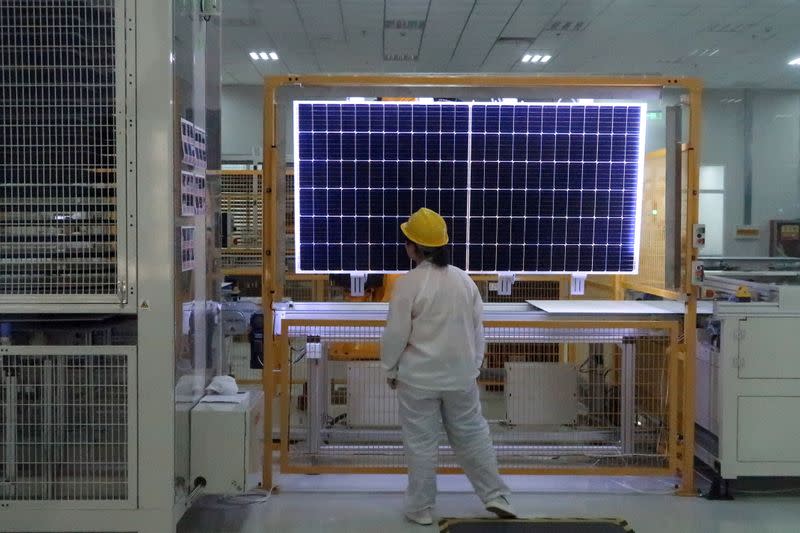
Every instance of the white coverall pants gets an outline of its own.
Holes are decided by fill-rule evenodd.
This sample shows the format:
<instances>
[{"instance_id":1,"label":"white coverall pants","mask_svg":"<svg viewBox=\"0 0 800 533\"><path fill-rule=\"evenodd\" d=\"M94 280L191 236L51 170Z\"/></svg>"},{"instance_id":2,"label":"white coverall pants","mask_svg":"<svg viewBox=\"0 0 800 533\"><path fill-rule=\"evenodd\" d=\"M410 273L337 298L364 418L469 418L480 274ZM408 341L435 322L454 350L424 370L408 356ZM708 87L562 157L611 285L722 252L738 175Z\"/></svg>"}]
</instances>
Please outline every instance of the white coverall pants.
<instances>
[{"instance_id":1,"label":"white coverall pants","mask_svg":"<svg viewBox=\"0 0 800 533\"><path fill-rule=\"evenodd\" d=\"M399 412L408 466L408 485L405 504L406 512L412 513L434 507L437 492L436 473L442 422L457 459L481 500L486 503L500 496L510 496L510 491L499 475L496 455L492 442L488 424L482 414L477 383L462 391L430 391L416 388L401 382L398 387Z\"/></svg>"}]
</instances>

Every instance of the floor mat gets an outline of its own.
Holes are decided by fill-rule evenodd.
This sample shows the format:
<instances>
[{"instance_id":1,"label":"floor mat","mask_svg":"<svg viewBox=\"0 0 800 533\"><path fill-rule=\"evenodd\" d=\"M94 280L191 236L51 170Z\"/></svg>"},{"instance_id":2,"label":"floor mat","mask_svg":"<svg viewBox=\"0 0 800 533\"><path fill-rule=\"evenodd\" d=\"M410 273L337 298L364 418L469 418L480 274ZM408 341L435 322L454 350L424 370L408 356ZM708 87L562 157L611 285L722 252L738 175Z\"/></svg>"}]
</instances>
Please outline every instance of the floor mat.
<instances>
[{"instance_id":1,"label":"floor mat","mask_svg":"<svg viewBox=\"0 0 800 533\"><path fill-rule=\"evenodd\" d=\"M442 519L439 524L441 533L634 533L625 520L597 518L593 519L577 518L547 518L504 520L487 518L469 519L453 518L455 519Z\"/></svg>"}]
</instances>

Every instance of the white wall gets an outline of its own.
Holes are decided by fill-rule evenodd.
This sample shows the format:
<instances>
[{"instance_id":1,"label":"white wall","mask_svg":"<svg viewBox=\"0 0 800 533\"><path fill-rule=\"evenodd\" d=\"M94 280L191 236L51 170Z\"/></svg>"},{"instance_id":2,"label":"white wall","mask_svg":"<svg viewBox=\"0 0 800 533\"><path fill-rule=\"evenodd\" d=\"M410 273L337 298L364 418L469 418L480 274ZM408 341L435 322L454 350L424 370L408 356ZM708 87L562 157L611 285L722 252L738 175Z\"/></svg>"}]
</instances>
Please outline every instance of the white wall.
<instances>
[{"instance_id":1,"label":"white wall","mask_svg":"<svg viewBox=\"0 0 800 533\"><path fill-rule=\"evenodd\" d=\"M783 219L800 217L800 165L798 160L800 155L800 93L785 93L755 95L753 102L753 221L762 225L762 231L768 231L768 226L764 225L764 221L778 218Z\"/></svg>"},{"instance_id":2,"label":"white wall","mask_svg":"<svg viewBox=\"0 0 800 533\"><path fill-rule=\"evenodd\" d=\"M732 256L768 255L769 244L769 220L781 218L800 218L800 91L718 91L710 90L704 94L703 136L701 150L701 160L704 165L725 165L725 254ZM752 177L752 224L761 228L761 238L757 240L736 240L735 235L736 225L745 224L745 181L748 174ZM741 99L741 102L727 103L726 98ZM748 164L747 150L749 146L751 156Z\"/></svg>"},{"instance_id":3,"label":"white wall","mask_svg":"<svg viewBox=\"0 0 800 533\"><path fill-rule=\"evenodd\" d=\"M800 91L736 90L708 90L704 94L701 164L725 166L725 227L724 250L725 255L768 255L769 220L777 218L800 218ZM254 148L260 155L262 132L262 88L258 86L224 86L222 90L222 151L224 159L251 157ZM748 173L752 175L752 224L761 227L762 237L758 240L736 240L735 227L745 222L745 177ZM664 146L663 120L648 120L647 151ZM751 140L751 163L747 165L746 148ZM674 95L665 97L665 104L673 104ZM287 142L287 160L292 160L291 148ZM730 103L723 100L732 98L742 101ZM649 104L649 109L658 109L657 105ZM746 111L748 104L752 112Z\"/></svg>"},{"instance_id":4,"label":"white wall","mask_svg":"<svg viewBox=\"0 0 800 533\"><path fill-rule=\"evenodd\" d=\"M725 223L723 243L723 254L730 256L742 256L767 255L766 250L762 253L759 246L760 241L736 241L735 236L736 225L744 222L744 181L745 141L746 135L744 105L740 103L723 103L724 99L731 98L736 99L745 97L743 92L717 91L706 91L703 97L703 135L701 141L701 165L723 166L725 184L724 215Z\"/></svg>"},{"instance_id":5,"label":"white wall","mask_svg":"<svg viewBox=\"0 0 800 533\"><path fill-rule=\"evenodd\" d=\"M254 152L259 160L262 151L263 121L263 88L259 86L241 86L227 85L222 87L221 97L222 115L222 160L245 159L252 160Z\"/></svg>"}]
</instances>

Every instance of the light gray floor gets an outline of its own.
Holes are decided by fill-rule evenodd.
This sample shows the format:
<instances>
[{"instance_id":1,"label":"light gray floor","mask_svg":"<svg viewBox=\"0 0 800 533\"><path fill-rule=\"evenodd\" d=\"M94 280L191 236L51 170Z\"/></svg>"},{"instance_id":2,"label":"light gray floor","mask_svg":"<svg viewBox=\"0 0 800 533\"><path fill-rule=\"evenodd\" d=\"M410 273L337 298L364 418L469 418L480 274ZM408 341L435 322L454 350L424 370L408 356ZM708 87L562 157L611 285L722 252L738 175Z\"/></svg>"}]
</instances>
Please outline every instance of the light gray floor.
<instances>
[{"instance_id":1,"label":"light gray floor","mask_svg":"<svg viewBox=\"0 0 800 533\"><path fill-rule=\"evenodd\" d=\"M637 533L683 532L688 533L796 533L800 530L800 491L791 494L739 495L734 502L712 502L699 498L683 498L668 494L672 481L667 479L611 478L508 477L509 484L515 492L513 500L520 515L532 517L617 517L626 519ZM280 480L281 490L264 502L257 503L207 496L199 500L179 524L178 533L228 532L232 533L281 532L375 532L384 533L438 531L437 527L425 528L404 522L401 514L403 477L399 476L283 476ZM439 501L436 516L457 517L487 516L476 497L468 492L466 481L461 476L441 476Z\"/></svg>"}]
</instances>

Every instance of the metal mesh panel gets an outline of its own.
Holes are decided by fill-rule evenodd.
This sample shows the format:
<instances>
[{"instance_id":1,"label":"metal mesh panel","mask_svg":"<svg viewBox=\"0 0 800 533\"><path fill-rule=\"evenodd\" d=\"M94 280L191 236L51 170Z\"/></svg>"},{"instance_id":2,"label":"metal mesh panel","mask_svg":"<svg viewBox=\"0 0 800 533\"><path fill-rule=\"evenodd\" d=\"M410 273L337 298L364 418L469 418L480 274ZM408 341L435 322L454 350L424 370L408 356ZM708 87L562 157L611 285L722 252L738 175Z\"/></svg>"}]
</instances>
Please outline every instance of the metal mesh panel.
<instances>
[{"instance_id":1,"label":"metal mesh panel","mask_svg":"<svg viewBox=\"0 0 800 533\"><path fill-rule=\"evenodd\" d=\"M91 501L122 502L129 499L131 477L129 451L129 360L127 355L117 354L75 355L43 355L0 355L0 453L0 501Z\"/></svg>"},{"instance_id":2,"label":"metal mesh panel","mask_svg":"<svg viewBox=\"0 0 800 533\"><path fill-rule=\"evenodd\" d=\"M500 465L507 470L582 468L588 472L598 468L666 470L670 464L670 443L674 441L674 427L668 400L671 366L668 358L670 339L669 329L563 327L556 324L552 327L487 327L487 356L479 381L484 415L488 418ZM386 386L385 375L377 363L382 327L352 326L289 326L283 384L290 393L281 395L288 418L288 464L304 471L324 471L327 467L345 470L401 468L405 466L395 393ZM443 434L440 449L440 467L458 466ZM308 359L308 339L321 342L321 359Z\"/></svg>"},{"instance_id":3,"label":"metal mesh panel","mask_svg":"<svg viewBox=\"0 0 800 533\"><path fill-rule=\"evenodd\" d=\"M230 219L231 232L226 248L222 251L221 264L223 270L250 269L261 269L262 260L263 188L263 181L261 173L257 171L227 171L220 171L220 185L219 208L222 213L226 213Z\"/></svg>"},{"instance_id":4,"label":"metal mesh panel","mask_svg":"<svg viewBox=\"0 0 800 533\"><path fill-rule=\"evenodd\" d=\"M494 303L506 303L523 302L527 300L556 300L560 299L560 281L556 280L526 280L515 282L512 286L512 291L510 295L500 295L495 291L489 288L491 282L483 281L478 281L477 284L485 302Z\"/></svg>"},{"instance_id":5,"label":"metal mesh panel","mask_svg":"<svg viewBox=\"0 0 800 533\"><path fill-rule=\"evenodd\" d=\"M314 282L310 280L286 280L284 287L284 297L289 298L294 301L299 302L303 302L314 301Z\"/></svg>"},{"instance_id":6,"label":"metal mesh panel","mask_svg":"<svg viewBox=\"0 0 800 533\"><path fill-rule=\"evenodd\" d=\"M220 194L261 195L263 191L261 173L257 171L235 170L224 170L220 172Z\"/></svg>"},{"instance_id":7,"label":"metal mesh panel","mask_svg":"<svg viewBox=\"0 0 800 533\"><path fill-rule=\"evenodd\" d=\"M285 180L284 224L285 238L285 246L284 250L286 267L288 272L295 272L295 241L294 234L295 230L294 225L294 174L293 169L287 169Z\"/></svg>"},{"instance_id":8,"label":"metal mesh panel","mask_svg":"<svg viewBox=\"0 0 800 533\"><path fill-rule=\"evenodd\" d=\"M113 295L117 293L117 201L119 190L117 171L115 39L114 0L5 0L0 7L0 295Z\"/></svg>"},{"instance_id":9,"label":"metal mesh panel","mask_svg":"<svg viewBox=\"0 0 800 533\"><path fill-rule=\"evenodd\" d=\"M221 257L221 265L224 270L249 269L260 270L262 263L261 259L262 253L260 249L236 249L232 250L223 250Z\"/></svg>"}]
</instances>

